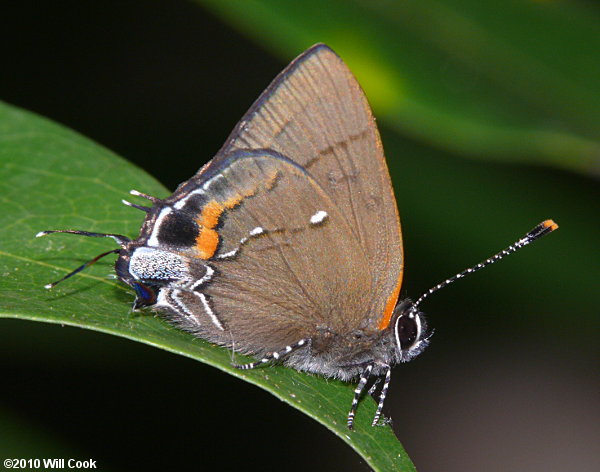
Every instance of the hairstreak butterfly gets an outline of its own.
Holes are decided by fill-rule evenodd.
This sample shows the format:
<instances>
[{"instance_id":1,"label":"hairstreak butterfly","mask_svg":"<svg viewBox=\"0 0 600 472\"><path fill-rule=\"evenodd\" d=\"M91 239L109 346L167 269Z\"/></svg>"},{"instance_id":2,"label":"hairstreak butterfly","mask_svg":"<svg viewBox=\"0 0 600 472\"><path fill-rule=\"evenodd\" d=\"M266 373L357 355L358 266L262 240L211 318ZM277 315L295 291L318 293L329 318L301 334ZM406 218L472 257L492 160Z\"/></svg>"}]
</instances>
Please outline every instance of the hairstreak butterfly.
<instances>
[{"instance_id":1,"label":"hairstreak butterfly","mask_svg":"<svg viewBox=\"0 0 600 472\"><path fill-rule=\"evenodd\" d=\"M328 47L320 43L296 58L269 86L240 121L213 160L163 200L132 190L131 194L150 200L151 206L123 202L147 213L137 240L121 235L71 230L43 231L38 236L59 232L114 239L120 247L100 255L62 278L61 282L108 254L117 253L116 276L135 291L134 309L153 308L173 324L202 338L260 359L237 367L247 369L278 361L293 368L343 380L359 379L346 423L351 429L358 402L370 379L384 379L373 424L379 423L393 365L411 360L426 348L430 334L419 306L427 296L446 285L497 260L557 228L553 221L547 220L500 253L430 289L416 301L399 300L404 261L398 213L377 127L363 91L343 61Z\"/></svg>"}]
</instances>

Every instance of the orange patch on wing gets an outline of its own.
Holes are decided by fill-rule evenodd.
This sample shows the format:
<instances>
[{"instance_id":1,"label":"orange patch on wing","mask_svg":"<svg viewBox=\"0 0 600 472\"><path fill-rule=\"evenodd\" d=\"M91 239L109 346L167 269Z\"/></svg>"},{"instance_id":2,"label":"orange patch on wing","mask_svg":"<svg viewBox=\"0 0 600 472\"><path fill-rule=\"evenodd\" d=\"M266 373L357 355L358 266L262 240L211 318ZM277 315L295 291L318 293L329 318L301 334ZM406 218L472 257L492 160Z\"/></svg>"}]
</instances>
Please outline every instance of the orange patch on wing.
<instances>
[{"instance_id":1,"label":"orange patch on wing","mask_svg":"<svg viewBox=\"0 0 600 472\"><path fill-rule=\"evenodd\" d=\"M251 192L245 195L236 194L231 197L223 203L223 207L229 209L233 208L241 203L242 200L247 196L249 196L253 194L253 192Z\"/></svg>"},{"instance_id":2,"label":"orange patch on wing","mask_svg":"<svg viewBox=\"0 0 600 472\"><path fill-rule=\"evenodd\" d=\"M212 200L203 207L201 214L197 221L200 227L200 232L196 239L196 247L199 252L200 258L207 260L214 256L219 244L219 234L215 228L218 224L221 216L226 209L231 209L239 205L246 196L251 196L254 192L250 191L244 195L237 193L222 203L215 200Z\"/></svg>"},{"instance_id":3,"label":"orange patch on wing","mask_svg":"<svg viewBox=\"0 0 600 472\"><path fill-rule=\"evenodd\" d=\"M378 327L379 330L383 330L388 327L392 318L393 312L397 304L399 296L402 283L402 279L403 273L401 272L396 285L393 291L387 301L386 304L383 315Z\"/></svg>"},{"instance_id":4,"label":"orange patch on wing","mask_svg":"<svg viewBox=\"0 0 600 472\"><path fill-rule=\"evenodd\" d=\"M218 223L219 219L221 215L224 210L224 206L220 204L214 200L212 200L203 207L199 222L202 227L211 229L215 227Z\"/></svg>"},{"instance_id":5,"label":"orange patch on wing","mask_svg":"<svg viewBox=\"0 0 600 472\"><path fill-rule=\"evenodd\" d=\"M219 241L219 237L217 231L213 229L209 228L201 228L200 233L196 239L196 246L199 251L201 259L209 259L213 256L217 249Z\"/></svg>"},{"instance_id":6,"label":"orange patch on wing","mask_svg":"<svg viewBox=\"0 0 600 472\"><path fill-rule=\"evenodd\" d=\"M217 232L214 228L218 225L219 219L225 208L225 207L213 199L203 207L200 217L197 221L200 226L200 232L196 239L196 246L202 259L210 259L216 251L219 243L219 236Z\"/></svg>"}]
</instances>

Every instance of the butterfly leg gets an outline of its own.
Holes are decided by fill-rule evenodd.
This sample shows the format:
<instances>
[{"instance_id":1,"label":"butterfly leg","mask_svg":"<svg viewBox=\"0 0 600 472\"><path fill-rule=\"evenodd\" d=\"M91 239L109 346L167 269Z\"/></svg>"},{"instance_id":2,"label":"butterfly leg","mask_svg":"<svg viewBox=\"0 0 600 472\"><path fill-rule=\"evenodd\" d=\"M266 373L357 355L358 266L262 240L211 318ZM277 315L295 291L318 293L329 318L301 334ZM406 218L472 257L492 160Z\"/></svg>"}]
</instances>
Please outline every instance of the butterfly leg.
<instances>
[{"instance_id":1,"label":"butterfly leg","mask_svg":"<svg viewBox=\"0 0 600 472\"><path fill-rule=\"evenodd\" d=\"M354 418L359 401L362 393L371 375L372 370L374 365L369 363L361 375L359 382L354 392L354 395L351 407L347 417L347 425L349 429L353 429Z\"/></svg>"},{"instance_id":2,"label":"butterfly leg","mask_svg":"<svg viewBox=\"0 0 600 472\"><path fill-rule=\"evenodd\" d=\"M391 368L389 365L385 365L386 373L384 382L379 398L378 406L371 426L376 426L378 423L381 416L382 411L384 403L387 393L391 377Z\"/></svg>"},{"instance_id":3,"label":"butterfly leg","mask_svg":"<svg viewBox=\"0 0 600 472\"><path fill-rule=\"evenodd\" d=\"M373 397L376 391L376 390L382 379L379 376L373 383L368 392L368 394Z\"/></svg>"},{"instance_id":4,"label":"butterfly leg","mask_svg":"<svg viewBox=\"0 0 600 472\"><path fill-rule=\"evenodd\" d=\"M275 352L269 353L262 358L258 361L252 363L244 364L231 364L236 368L243 370L253 369L262 365L270 362L274 360L276 361L296 350L308 344L309 340L308 338L304 338L293 344L287 346L279 352Z\"/></svg>"}]
</instances>

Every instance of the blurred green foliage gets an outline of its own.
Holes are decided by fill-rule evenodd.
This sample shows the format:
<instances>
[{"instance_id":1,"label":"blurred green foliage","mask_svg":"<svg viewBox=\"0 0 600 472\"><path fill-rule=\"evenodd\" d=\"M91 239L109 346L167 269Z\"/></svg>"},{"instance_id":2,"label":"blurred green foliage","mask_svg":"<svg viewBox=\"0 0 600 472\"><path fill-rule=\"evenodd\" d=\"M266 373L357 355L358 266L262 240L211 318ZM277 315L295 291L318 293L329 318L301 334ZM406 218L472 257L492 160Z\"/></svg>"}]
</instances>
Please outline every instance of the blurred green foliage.
<instances>
[{"instance_id":1,"label":"blurred green foliage","mask_svg":"<svg viewBox=\"0 0 600 472\"><path fill-rule=\"evenodd\" d=\"M499 2L483 2L472 0L419 1L365 0L294 1L289 0L198 0L261 43L284 57L293 56L317 41L327 43L347 61L366 91L378 117L398 130L445 149L474 157L546 164L584 173L597 173L600 160L600 81L598 20L599 12L590 5L573 2L513 0Z\"/></svg>"}]
</instances>

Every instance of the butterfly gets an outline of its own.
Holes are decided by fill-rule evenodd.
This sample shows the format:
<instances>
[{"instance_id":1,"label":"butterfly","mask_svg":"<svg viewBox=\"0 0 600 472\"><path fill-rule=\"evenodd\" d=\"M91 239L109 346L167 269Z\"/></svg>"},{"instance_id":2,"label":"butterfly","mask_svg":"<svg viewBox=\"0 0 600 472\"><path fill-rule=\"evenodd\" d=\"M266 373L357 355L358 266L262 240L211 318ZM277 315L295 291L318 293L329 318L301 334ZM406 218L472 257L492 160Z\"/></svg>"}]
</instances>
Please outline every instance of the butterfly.
<instances>
[{"instance_id":1,"label":"butterfly","mask_svg":"<svg viewBox=\"0 0 600 472\"><path fill-rule=\"evenodd\" d=\"M135 290L134 309L151 308L178 327L208 341L259 359L238 368L249 369L277 361L291 368L347 381L358 379L346 424L351 430L359 401L371 379L384 379L372 425L379 424L394 364L412 360L427 347L431 333L419 305L428 295L471 272L476 271L557 228L555 223L548 219L504 251L430 289L415 301L399 300L404 266L400 221L380 136L364 92L343 60L327 46L319 43L301 54L278 75L239 122L215 157L165 200L134 191L130 193L148 200L151 206L123 202L146 213L138 238L75 230L41 231L38 236L59 232L114 239L120 248L103 253L51 285L48 289L109 254L119 254L115 267L118 279Z\"/></svg>"}]
</instances>

